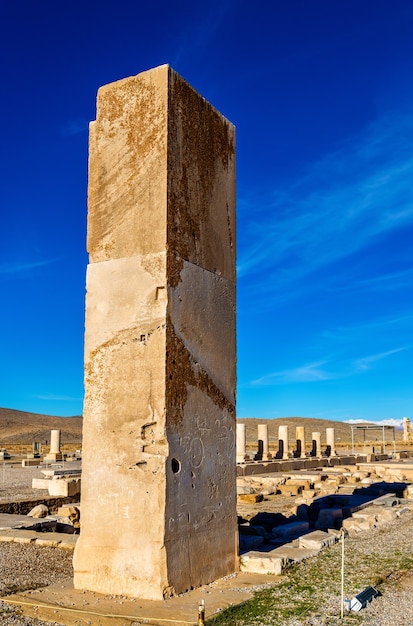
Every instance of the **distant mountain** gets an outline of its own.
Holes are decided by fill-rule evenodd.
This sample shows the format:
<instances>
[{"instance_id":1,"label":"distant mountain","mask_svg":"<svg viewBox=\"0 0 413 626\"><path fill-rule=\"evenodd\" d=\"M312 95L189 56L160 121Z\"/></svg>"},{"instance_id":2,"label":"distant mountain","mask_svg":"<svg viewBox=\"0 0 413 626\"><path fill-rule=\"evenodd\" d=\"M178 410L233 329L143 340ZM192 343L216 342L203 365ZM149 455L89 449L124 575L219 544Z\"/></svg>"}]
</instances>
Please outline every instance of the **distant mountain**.
<instances>
[{"instance_id":1,"label":"distant mountain","mask_svg":"<svg viewBox=\"0 0 413 626\"><path fill-rule=\"evenodd\" d=\"M50 440L50 431L56 429L61 430L61 443L82 442L82 416L76 416L64 418L20 411L12 409L0 408L0 447L7 447L7 443L14 444L27 444L36 441L43 443ZM337 445L351 442L351 425L347 423L324 419L297 417L285 417L272 419L250 418L238 418L237 423L246 423L246 440L252 444L258 441L258 424L268 424L269 440L274 443L278 441L278 426L283 425L289 425L289 439L292 445L295 438L295 426L305 426L305 439L310 444L313 432L321 432L321 441L325 443L325 430L329 427L335 427L335 439ZM366 440L371 442L380 441L383 437L380 429L367 433ZM364 434L360 431L355 434L355 441L362 441ZM386 441L391 441L392 437L390 433L386 433ZM401 439L402 434L399 430L396 434L396 439Z\"/></svg>"},{"instance_id":2,"label":"distant mountain","mask_svg":"<svg viewBox=\"0 0 413 626\"><path fill-rule=\"evenodd\" d=\"M50 434L51 430L61 430L61 443L80 442L82 438L82 424L83 420L81 416L65 417L58 417L26 412L12 409L0 408L0 445L4 447L9 443L17 444L30 443L37 441L44 444L46 441L50 442Z\"/></svg>"}]
</instances>

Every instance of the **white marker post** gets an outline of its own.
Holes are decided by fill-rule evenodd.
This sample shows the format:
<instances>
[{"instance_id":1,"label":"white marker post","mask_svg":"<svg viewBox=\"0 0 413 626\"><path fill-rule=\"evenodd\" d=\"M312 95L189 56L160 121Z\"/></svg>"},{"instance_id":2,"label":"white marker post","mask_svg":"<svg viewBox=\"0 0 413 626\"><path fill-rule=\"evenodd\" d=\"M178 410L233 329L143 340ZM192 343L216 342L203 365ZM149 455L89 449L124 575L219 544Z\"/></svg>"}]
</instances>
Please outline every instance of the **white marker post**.
<instances>
[{"instance_id":1,"label":"white marker post","mask_svg":"<svg viewBox=\"0 0 413 626\"><path fill-rule=\"evenodd\" d=\"M341 536L342 547L341 572L341 620L343 620L344 616L344 540L345 532L343 528L342 527Z\"/></svg>"}]
</instances>

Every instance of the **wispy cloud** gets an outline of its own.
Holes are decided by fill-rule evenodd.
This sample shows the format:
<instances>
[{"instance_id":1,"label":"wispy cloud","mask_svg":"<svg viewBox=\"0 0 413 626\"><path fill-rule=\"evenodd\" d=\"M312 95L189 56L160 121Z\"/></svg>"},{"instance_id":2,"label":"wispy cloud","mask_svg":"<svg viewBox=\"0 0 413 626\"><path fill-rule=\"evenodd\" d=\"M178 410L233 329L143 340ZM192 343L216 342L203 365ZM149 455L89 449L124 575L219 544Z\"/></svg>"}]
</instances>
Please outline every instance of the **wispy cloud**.
<instances>
[{"instance_id":1,"label":"wispy cloud","mask_svg":"<svg viewBox=\"0 0 413 626\"><path fill-rule=\"evenodd\" d=\"M25 272L52 264L61 260L61 257L55 257L57 258L46 259L38 261L30 261L22 262L6 263L0 266L0 277L2 276L6 277L11 276Z\"/></svg>"},{"instance_id":2,"label":"wispy cloud","mask_svg":"<svg viewBox=\"0 0 413 626\"><path fill-rule=\"evenodd\" d=\"M377 362L387 357L405 350L410 346L403 347L375 354L365 357L357 359L353 362L353 366L355 370L364 371L371 369L372 365Z\"/></svg>"},{"instance_id":3,"label":"wispy cloud","mask_svg":"<svg viewBox=\"0 0 413 626\"><path fill-rule=\"evenodd\" d=\"M333 378L335 376L322 367L328 364L328 361L321 361L319 362L311 363L296 367L297 368L283 370L271 373L250 382L252 385L263 386L278 384L292 383L309 382L319 382Z\"/></svg>"},{"instance_id":4,"label":"wispy cloud","mask_svg":"<svg viewBox=\"0 0 413 626\"><path fill-rule=\"evenodd\" d=\"M51 401L61 401L65 402L66 401L70 402L77 401L75 402L82 400L82 398L63 395L57 395L49 393L44 393L46 394L37 394L31 397L38 399L38 400Z\"/></svg>"},{"instance_id":5,"label":"wispy cloud","mask_svg":"<svg viewBox=\"0 0 413 626\"><path fill-rule=\"evenodd\" d=\"M254 221L253 216L248 222L248 241L240 248L238 272L240 277L257 272L275 271L279 282L288 282L361 250L376 238L408 224L413 224L413 189L411 183L413 175L413 116L397 115L378 120L357 137L350 139L333 152L311 165L301 178L287 188L276 190L265 208L265 229L260 220Z\"/></svg>"},{"instance_id":6,"label":"wispy cloud","mask_svg":"<svg viewBox=\"0 0 413 626\"><path fill-rule=\"evenodd\" d=\"M89 122L84 119L73 119L68 121L64 123L60 130L61 135L66 136L70 136L79 134L87 131L89 126Z\"/></svg>"},{"instance_id":7,"label":"wispy cloud","mask_svg":"<svg viewBox=\"0 0 413 626\"><path fill-rule=\"evenodd\" d=\"M384 359L405 350L409 349L410 345L354 359L327 358L324 360L313 362L298 366L294 368L272 372L250 382L250 386L269 386L290 383L317 383L332 380L340 379L365 373L373 368L375 364Z\"/></svg>"},{"instance_id":8,"label":"wispy cloud","mask_svg":"<svg viewBox=\"0 0 413 626\"><path fill-rule=\"evenodd\" d=\"M411 335L411 330L413 319L413 315L407 315L385 316L380 316L361 323L344 326L339 326L335 328L322 331L319 336L317 343L319 349L324 345L330 346L334 345L338 348L348 345L354 345L358 346L363 339L363 342L370 341L377 345L379 338L382 345L382 338L394 335L396 331L405 336ZM406 349L411 346L406 345L402 348L397 348L398 351Z\"/></svg>"}]
</instances>

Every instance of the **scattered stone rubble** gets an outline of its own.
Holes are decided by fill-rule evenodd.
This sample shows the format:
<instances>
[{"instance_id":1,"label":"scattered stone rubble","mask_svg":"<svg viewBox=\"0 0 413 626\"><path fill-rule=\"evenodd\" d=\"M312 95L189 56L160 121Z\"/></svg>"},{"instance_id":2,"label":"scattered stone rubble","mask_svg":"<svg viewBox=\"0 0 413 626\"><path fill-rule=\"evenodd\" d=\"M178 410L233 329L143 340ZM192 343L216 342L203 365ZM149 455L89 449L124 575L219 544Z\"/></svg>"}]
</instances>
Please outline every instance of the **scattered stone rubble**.
<instances>
[{"instance_id":1,"label":"scattered stone rubble","mask_svg":"<svg viewBox=\"0 0 413 626\"><path fill-rule=\"evenodd\" d=\"M43 469L42 472L45 478L32 478L32 489L47 489L50 496L59 497L79 496L81 491L81 469L72 469L68 470L58 469Z\"/></svg>"},{"instance_id":2,"label":"scattered stone rubble","mask_svg":"<svg viewBox=\"0 0 413 626\"><path fill-rule=\"evenodd\" d=\"M275 506L277 498L291 498L292 503L289 509L289 514L260 512L247 519L241 518L239 523L240 569L247 572L281 574L285 568L300 560L314 556L324 548L337 542L342 532L349 536L356 536L362 532L391 522L413 508L413 465L398 463L362 464L351 467L324 467L314 471L306 471L237 477L237 494L239 503L253 504L270 498Z\"/></svg>"}]
</instances>

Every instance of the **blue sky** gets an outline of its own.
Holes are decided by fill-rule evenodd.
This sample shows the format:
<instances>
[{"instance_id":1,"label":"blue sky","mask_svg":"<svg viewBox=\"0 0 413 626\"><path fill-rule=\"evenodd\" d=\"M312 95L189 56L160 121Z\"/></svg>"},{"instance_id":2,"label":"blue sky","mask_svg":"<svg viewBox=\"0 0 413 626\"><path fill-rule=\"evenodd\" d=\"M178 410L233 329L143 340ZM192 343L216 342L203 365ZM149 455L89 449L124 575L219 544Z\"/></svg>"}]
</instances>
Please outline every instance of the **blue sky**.
<instances>
[{"instance_id":1,"label":"blue sky","mask_svg":"<svg viewBox=\"0 0 413 626\"><path fill-rule=\"evenodd\" d=\"M167 62L237 126L238 286L238 416L243 417L307 416L341 420L358 419L380 420L413 417L412 367L413 363L413 4L412 0L211 0L143 3L132 0L103 1L87 0L3 0L0 9L0 49L2 58L0 227L0 406L62 416L81 414L83 395L83 355L88 122L95 118L95 97L99 86Z\"/></svg>"}]
</instances>

